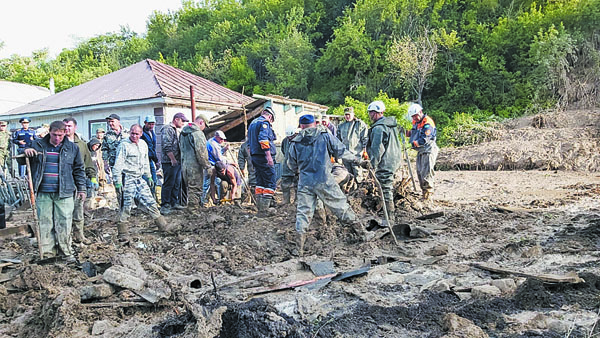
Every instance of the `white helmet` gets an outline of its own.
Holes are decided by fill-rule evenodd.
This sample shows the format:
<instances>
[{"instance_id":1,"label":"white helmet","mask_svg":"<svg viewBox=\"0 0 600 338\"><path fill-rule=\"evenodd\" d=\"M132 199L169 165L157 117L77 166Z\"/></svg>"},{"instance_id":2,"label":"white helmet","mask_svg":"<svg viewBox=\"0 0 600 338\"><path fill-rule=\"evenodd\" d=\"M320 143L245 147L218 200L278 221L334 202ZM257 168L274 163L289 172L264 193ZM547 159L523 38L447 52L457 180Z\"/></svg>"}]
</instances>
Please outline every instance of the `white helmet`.
<instances>
[{"instance_id":1,"label":"white helmet","mask_svg":"<svg viewBox=\"0 0 600 338\"><path fill-rule=\"evenodd\" d=\"M422 107L418 104L416 103L414 103L410 105L408 109L408 113L409 117L411 117L417 114L422 111Z\"/></svg>"},{"instance_id":2,"label":"white helmet","mask_svg":"<svg viewBox=\"0 0 600 338\"><path fill-rule=\"evenodd\" d=\"M296 127L292 125L288 125L286 128L285 132L288 137L293 135L294 133L295 135Z\"/></svg>"},{"instance_id":3,"label":"white helmet","mask_svg":"<svg viewBox=\"0 0 600 338\"><path fill-rule=\"evenodd\" d=\"M385 110L385 104L381 101L374 101L368 105L367 112L371 111L375 111L379 113L383 113Z\"/></svg>"}]
</instances>

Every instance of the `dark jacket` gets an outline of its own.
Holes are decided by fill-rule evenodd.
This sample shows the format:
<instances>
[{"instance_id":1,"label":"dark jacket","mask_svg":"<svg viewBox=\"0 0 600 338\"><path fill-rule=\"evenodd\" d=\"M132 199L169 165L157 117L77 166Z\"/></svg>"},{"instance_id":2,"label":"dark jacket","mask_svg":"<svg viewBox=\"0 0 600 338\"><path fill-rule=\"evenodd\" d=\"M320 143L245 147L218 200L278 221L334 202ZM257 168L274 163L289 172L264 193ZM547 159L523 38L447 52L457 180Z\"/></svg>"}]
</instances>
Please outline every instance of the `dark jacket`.
<instances>
[{"instance_id":1,"label":"dark jacket","mask_svg":"<svg viewBox=\"0 0 600 338\"><path fill-rule=\"evenodd\" d=\"M170 163L171 161L168 154L172 152L177 162L180 162L181 160L178 135L176 127L172 124L168 124L163 127L161 135L161 148L162 152L161 159L162 163Z\"/></svg>"},{"instance_id":2,"label":"dark jacket","mask_svg":"<svg viewBox=\"0 0 600 338\"><path fill-rule=\"evenodd\" d=\"M83 160L85 169L86 177L91 179L97 176L97 171L96 167L93 162L91 156L87 143L83 140L76 134L74 136L74 142L78 147Z\"/></svg>"},{"instance_id":3,"label":"dark jacket","mask_svg":"<svg viewBox=\"0 0 600 338\"><path fill-rule=\"evenodd\" d=\"M251 155L265 155L265 151L270 150L271 155L274 157L276 154L276 148L273 142L276 138L271 125L263 116L261 116L252 121L248 128L248 142L250 149Z\"/></svg>"},{"instance_id":4,"label":"dark jacket","mask_svg":"<svg viewBox=\"0 0 600 338\"><path fill-rule=\"evenodd\" d=\"M86 181L83 161L78 146L71 142L65 137L60 151L59 164L59 198L64 198L73 197L75 192L86 192ZM37 193L42 180L47 154L46 149L50 145L49 140L51 136L47 135L43 138L34 140L31 147L39 153L38 155L30 158L32 178L35 192ZM17 158L19 164L25 165L25 158Z\"/></svg>"},{"instance_id":5,"label":"dark jacket","mask_svg":"<svg viewBox=\"0 0 600 338\"><path fill-rule=\"evenodd\" d=\"M367 145L367 150L372 166L376 172L392 175L397 171L401 164L401 145L399 139L399 131L397 122L394 117L383 117L373 123L369 131L369 137Z\"/></svg>"},{"instance_id":6,"label":"dark jacket","mask_svg":"<svg viewBox=\"0 0 600 338\"><path fill-rule=\"evenodd\" d=\"M156 135L154 131L155 130L147 130L143 127L143 133L141 137L146 143L148 147L148 156L150 161L157 163L158 159L156 151Z\"/></svg>"}]
</instances>

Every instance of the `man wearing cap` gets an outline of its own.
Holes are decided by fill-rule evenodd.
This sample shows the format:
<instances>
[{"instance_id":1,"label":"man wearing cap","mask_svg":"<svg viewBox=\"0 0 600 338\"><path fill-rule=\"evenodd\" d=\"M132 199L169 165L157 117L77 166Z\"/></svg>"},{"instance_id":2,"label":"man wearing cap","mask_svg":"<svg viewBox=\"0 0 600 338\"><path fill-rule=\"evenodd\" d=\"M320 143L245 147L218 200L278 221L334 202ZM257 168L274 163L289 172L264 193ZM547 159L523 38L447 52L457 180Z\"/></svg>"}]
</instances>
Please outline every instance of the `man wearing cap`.
<instances>
[{"instance_id":1,"label":"man wearing cap","mask_svg":"<svg viewBox=\"0 0 600 338\"><path fill-rule=\"evenodd\" d=\"M225 156L226 151L229 149L229 146L225 144L226 136L224 132L220 130L217 130L212 138L210 138L207 142L208 160L210 164L210 167L206 169L205 174L203 188L203 199L202 203L206 204L208 201L207 197L210 191L210 182L214 172L212 166L216 165L217 162L221 162L226 163L228 162ZM220 180L217 176L216 181L216 185L220 187Z\"/></svg>"},{"instance_id":2,"label":"man wearing cap","mask_svg":"<svg viewBox=\"0 0 600 338\"><path fill-rule=\"evenodd\" d=\"M367 159L366 150L368 139L368 128L366 124L355 116L353 107L346 107L344 110L344 114L345 122L339 125L338 130L337 137L345 146L348 151L356 157L359 158ZM362 171L359 166L355 164L355 161L342 161L347 170L356 178L360 178Z\"/></svg>"},{"instance_id":3,"label":"man wearing cap","mask_svg":"<svg viewBox=\"0 0 600 338\"><path fill-rule=\"evenodd\" d=\"M15 131L13 135L13 143L18 146L17 150L18 154L22 154L26 148L30 148L32 143L35 138L35 130L29 128L30 120L24 117L19 120L23 128ZM19 165L19 175L24 178L26 174L26 165Z\"/></svg>"},{"instance_id":4,"label":"man wearing cap","mask_svg":"<svg viewBox=\"0 0 600 338\"><path fill-rule=\"evenodd\" d=\"M234 199L239 198L239 188L241 185L241 177L233 164L228 164L224 162L217 162L214 167L211 175L210 188L210 195L214 204L218 204L216 197L217 184L221 185L222 201L228 201L232 202ZM220 180L220 184L216 182L218 178ZM225 195L229 193L228 197Z\"/></svg>"},{"instance_id":5,"label":"man wearing cap","mask_svg":"<svg viewBox=\"0 0 600 338\"><path fill-rule=\"evenodd\" d=\"M252 162L255 169L257 184L255 190L257 206L259 212L267 210L272 202L276 187L276 173L274 165L274 160L276 153L276 148L274 144L276 137L271 125L274 121L275 115L271 107L265 107L260 117L256 118L248 127L248 137Z\"/></svg>"},{"instance_id":6,"label":"man wearing cap","mask_svg":"<svg viewBox=\"0 0 600 338\"><path fill-rule=\"evenodd\" d=\"M408 113L412 120L412 129L406 133L410 138L410 142L413 149L417 150L417 154L416 163L417 173L424 200L429 202L434 190L434 168L439 149L436 143L436 137L437 133L435 123L431 117L423 113L422 108L419 104L414 103L408 108Z\"/></svg>"},{"instance_id":7,"label":"man wearing cap","mask_svg":"<svg viewBox=\"0 0 600 338\"><path fill-rule=\"evenodd\" d=\"M4 172L6 161L10 154L10 148L9 150L10 142L10 135L7 129L7 121L0 121L0 171Z\"/></svg>"},{"instance_id":8,"label":"man wearing cap","mask_svg":"<svg viewBox=\"0 0 600 338\"><path fill-rule=\"evenodd\" d=\"M134 198L152 218L161 231L168 231L169 228L164 217L160 214L156 201L152 195L148 184L141 176L146 176L151 181L148 153L148 148L145 142L141 138L143 132L142 127L138 124L134 124L130 129L129 138L122 141L118 146L113 173L113 178L116 189L122 189L123 203L120 213L118 228L118 236L120 241L125 242L129 242L128 221Z\"/></svg>"},{"instance_id":9,"label":"man wearing cap","mask_svg":"<svg viewBox=\"0 0 600 338\"><path fill-rule=\"evenodd\" d=\"M343 158L350 160L355 160L354 156L345 150L345 146L322 125L317 125L313 115L306 114L299 119L301 130L292 140L287 158L289 169L293 172L299 172L299 178L297 196L296 230L299 234L298 246L300 255L302 255L306 233L319 199L331 210L342 223L349 225L361 236L365 236L365 231L347 202L346 198L332 175L332 169L331 156L336 159Z\"/></svg>"},{"instance_id":10,"label":"man wearing cap","mask_svg":"<svg viewBox=\"0 0 600 338\"><path fill-rule=\"evenodd\" d=\"M95 139L96 138L100 141L100 145L103 142L106 132L104 128L98 128L96 131Z\"/></svg>"},{"instance_id":11,"label":"man wearing cap","mask_svg":"<svg viewBox=\"0 0 600 338\"><path fill-rule=\"evenodd\" d=\"M185 122L189 121L184 114L180 112L175 114L171 123L163 127L161 134L162 165L164 182L162 186L161 195L161 214L166 215L171 213L172 209L183 209L180 203L181 195L181 157L179 143L179 133Z\"/></svg>"},{"instance_id":12,"label":"man wearing cap","mask_svg":"<svg viewBox=\"0 0 600 338\"><path fill-rule=\"evenodd\" d=\"M187 190L188 202L188 206L195 207L199 207L201 204L203 193L204 171L210 167L207 148L206 139L203 131L208 125L208 119L200 113L193 122L183 127L180 137L181 164L182 166L182 179Z\"/></svg>"},{"instance_id":13,"label":"man wearing cap","mask_svg":"<svg viewBox=\"0 0 600 338\"><path fill-rule=\"evenodd\" d=\"M120 116L114 113L106 117L107 122L109 129L105 135L102 144L103 158L107 163L110 169L114 167L116 155L116 150L118 146L121 141L128 138L129 136L128 132L123 127L120 122Z\"/></svg>"},{"instance_id":14,"label":"man wearing cap","mask_svg":"<svg viewBox=\"0 0 600 338\"><path fill-rule=\"evenodd\" d=\"M334 137L337 137L337 127L332 123L331 123L330 119L327 115L323 115L322 118L321 122L323 126L325 126L331 133Z\"/></svg>"},{"instance_id":15,"label":"man wearing cap","mask_svg":"<svg viewBox=\"0 0 600 338\"><path fill-rule=\"evenodd\" d=\"M148 155L152 181L156 184L157 178L156 171L160 166L156 151L156 135L154 129L156 121L154 115L149 115L145 117L142 138L146 143L148 147ZM153 195L155 195L155 184L150 187Z\"/></svg>"},{"instance_id":16,"label":"man wearing cap","mask_svg":"<svg viewBox=\"0 0 600 338\"><path fill-rule=\"evenodd\" d=\"M393 222L395 207L393 197L393 186L395 174L400 167L402 158L399 137L398 125L395 117L384 117L385 107L383 101L373 101L367 108L370 119L373 123L368 133L367 151L371 166L375 171L375 175L382 187L386 207L389 218Z\"/></svg>"},{"instance_id":17,"label":"man wearing cap","mask_svg":"<svg viewBox=\"0 0 600 338\"><path fill-rule=\"evenodd\" d=\"M39 218L40 241L42 258L52 257L56 256L58 249L63 253L68 263L75 262L71 245L72 241L71 232L74 203L74 196L78 199L85 200L86 194L86 183L83 160L78 147L65 137L65 124L61 121L53 121L49 127L49 134L42 139L34 140L29 148L24 149L23 153L30 158L32 179L36 198L37 213ZM21 164L26 161L23 157L16 160Z\"/></svg>"},{"instance_id":18,"label":"man wearing cap","mask_svg":"<svg viewBox=\"0 0 600 338\"><path fill-rule=\"evenodd\" d=\"M69 117L62 120L65 125L66 137L69 141L74 143L79 149L80 154L84 164L84 168L87 179L95 186L99 186L96 177L97 172L96 167L93 162L86 142L81 139L76 133L77 126L77 122L73 117ZM82 243L88 245L92 243L84 235L84 200L80 199L76 199L74 203L73 218L73 240L77 243Z\"/></svg>"}]
</instances>

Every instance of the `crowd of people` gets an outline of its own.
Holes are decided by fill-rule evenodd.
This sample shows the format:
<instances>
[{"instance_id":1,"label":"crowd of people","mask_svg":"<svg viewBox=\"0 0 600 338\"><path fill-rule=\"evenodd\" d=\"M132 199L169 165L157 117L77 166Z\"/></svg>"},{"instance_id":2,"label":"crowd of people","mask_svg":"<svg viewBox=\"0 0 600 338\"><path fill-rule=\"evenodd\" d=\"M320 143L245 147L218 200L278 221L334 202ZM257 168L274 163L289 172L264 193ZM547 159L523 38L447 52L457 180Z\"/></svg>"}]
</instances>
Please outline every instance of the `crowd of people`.
<instances>
[{"instance_id":1,"label":"crowd of people","mask_svg":"<svg viewBox=\"0 0 600 338\"><path fill-rule=\"evenodd\" d=\"M203 131L209 126L209 121L202 113L190 122L183 113L178 113L161 129L160 157L157 150L156 119L151 115L144 118L144 125L134 124L127 130L122 126L119 115L111 114L106 118L108 132L100 127L88 143L77 135L77 120L71 117L50 123L44 136L38 137L26 118L21 119L22 128L16 131L11 138L6 129L6 122L0 122L0 164L4 167L8 157L7 150L11 141L16 144L18 153L30 158L32 179L37 201L41 250L43 257L63 256L67 262L75 261L71 242L92 243L84 234L84 200L94 197L100 187L113 186L119 203L118 240L124 243L129 241L129 222L132 208L136 206L150 216L160 231L171 232L172 228L164 217L176 210L186 209L195 213L201 208L240 200L242 189L252 191L247 195L255 201L258 217L272 214L277 186L275 134L272 125L276 117L273 108L267 107L248 126L248 136L237 152L237 162L231 154L225 133L218 129L208 141ZM394 117L385 116L385 103L375 100L367 108L371 126L356 118L352 106L344 110L344 122L336 126L325 116L306 114L299 117L298 125L288 127L280 148L283 156L280 185L284 204L296 203L296 226L299 254L303 252L307 230L315 213L325 221L325 207L365 240L371 237L348 203L345 193L371 173L380 183L386 209L392 218L394 213L393 182L402 162L399 133L403 132ZM412 104L408 111L413 123L412 130L406 132L412 147L417 150L417 172L424 199L429 201L434 188L434 165L438 153L435 123L418 104ZM19 165L26 164L22 156L17 158ZM160 180L161 185L159 202L157 186Z\"/></svg>"}]
</instances>

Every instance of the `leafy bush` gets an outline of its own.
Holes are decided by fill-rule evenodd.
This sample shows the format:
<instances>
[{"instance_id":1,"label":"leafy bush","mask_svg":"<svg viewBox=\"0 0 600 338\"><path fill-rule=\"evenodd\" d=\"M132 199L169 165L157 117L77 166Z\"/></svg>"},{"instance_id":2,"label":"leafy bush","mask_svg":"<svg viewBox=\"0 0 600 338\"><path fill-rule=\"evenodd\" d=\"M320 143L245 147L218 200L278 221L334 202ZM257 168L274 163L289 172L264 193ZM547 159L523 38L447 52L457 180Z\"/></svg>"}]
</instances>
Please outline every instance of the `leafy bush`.
<instances>
[{"instance_id":1,"label":"leafy bush","mask_svg":"<svg viewBox=\"0 0 600 338\"><path fill-rule=\"evenodd\" d=\"M464 146L477 144L493 140L498 139L500 126L498 118L488 113L483 112L478 114L455 113L453 117L448 123L438 130L438 143L442 146Z\"/></svg>"}]
</instances>

